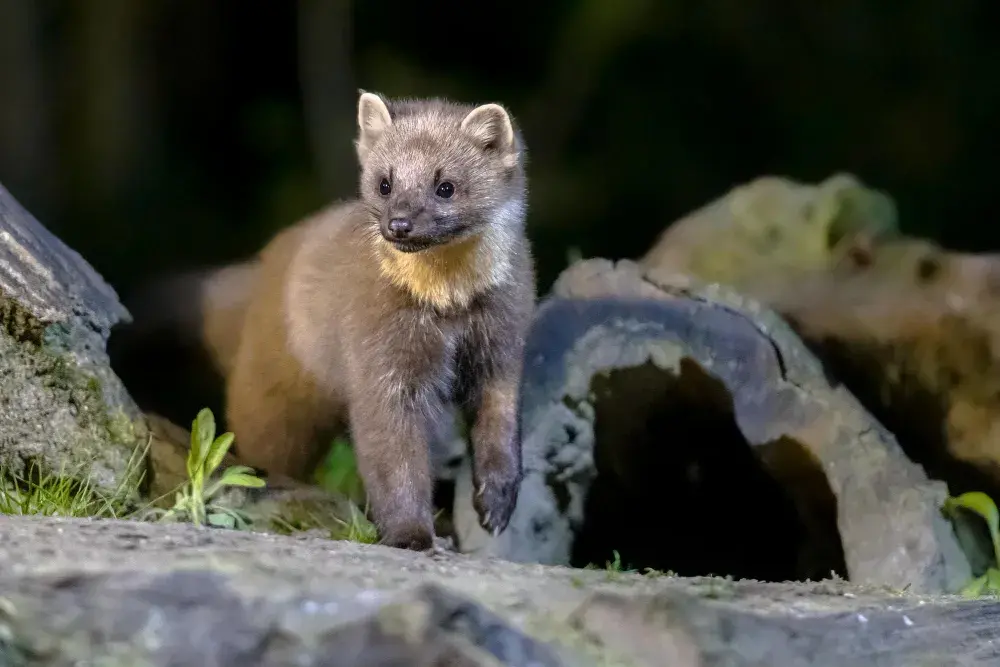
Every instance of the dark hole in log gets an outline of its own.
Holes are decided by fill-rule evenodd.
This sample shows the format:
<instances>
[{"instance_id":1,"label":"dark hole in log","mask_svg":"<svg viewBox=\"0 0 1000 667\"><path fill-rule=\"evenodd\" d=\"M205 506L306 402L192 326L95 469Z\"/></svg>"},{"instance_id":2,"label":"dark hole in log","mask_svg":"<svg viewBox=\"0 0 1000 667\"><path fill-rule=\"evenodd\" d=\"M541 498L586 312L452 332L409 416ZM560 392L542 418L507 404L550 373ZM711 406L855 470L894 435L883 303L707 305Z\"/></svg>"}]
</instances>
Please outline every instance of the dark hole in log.
<instances>
[{"instance_id":1,"label":"dark hole in log","mask_svg":"<svg viewBox=\"0 0 1000 667\"><path fill-rule=\"evenodd\" d=\"M773 581L826 577L833 571L844 577L846 570L836 522L836 502L823 474L797 443L786 440L764 446L769 465L782 465L782 482L792 482L795 488L812 487L804 506L767 471L736 425L731 397L723 384L694 363L685 361L678 376L650 364L612 371L592 380L595 414L595 461L598 473L586 501L585 518L573 546L571 564L578 567L612 561L617 550L624 568L664 570L687 576L714 574Z\"/></svg>"}]
</instances>

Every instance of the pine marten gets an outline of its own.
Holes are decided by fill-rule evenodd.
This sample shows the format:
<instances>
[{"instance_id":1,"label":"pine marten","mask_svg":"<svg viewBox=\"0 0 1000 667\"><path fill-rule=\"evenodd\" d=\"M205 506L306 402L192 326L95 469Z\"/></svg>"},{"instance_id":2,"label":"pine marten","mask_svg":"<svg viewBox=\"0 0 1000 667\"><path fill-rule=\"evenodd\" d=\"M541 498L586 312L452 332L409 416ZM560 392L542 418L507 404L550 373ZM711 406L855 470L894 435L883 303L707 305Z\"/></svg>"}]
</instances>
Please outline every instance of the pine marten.
<instances>
[{"instance_id":1,"label":"pine marten","mask_svg":"<svg viewBox=\"0 0 1000 667\"><path fill-rule=\"evenodd\" d=\"M358 105L356 150L360 165L359 198L335 204L278 233L254 259L195 277L201 302L199 333L226 380L226 418L240 461L272 473L305 480L319 463L335 433L349 427L373 519L384 544L419 550L433 548L433 483L429 460L430 432L449 407L457 407L469 426L475 487L474 504L483 528L495 535L505 529L515 505L522 473L518 402L524 340L536 299L534 265L524 228L527 203L526 147L510 113L498 103L473 107L441 99L393 100L361 90Z\"/></svg>"}]
</instances>

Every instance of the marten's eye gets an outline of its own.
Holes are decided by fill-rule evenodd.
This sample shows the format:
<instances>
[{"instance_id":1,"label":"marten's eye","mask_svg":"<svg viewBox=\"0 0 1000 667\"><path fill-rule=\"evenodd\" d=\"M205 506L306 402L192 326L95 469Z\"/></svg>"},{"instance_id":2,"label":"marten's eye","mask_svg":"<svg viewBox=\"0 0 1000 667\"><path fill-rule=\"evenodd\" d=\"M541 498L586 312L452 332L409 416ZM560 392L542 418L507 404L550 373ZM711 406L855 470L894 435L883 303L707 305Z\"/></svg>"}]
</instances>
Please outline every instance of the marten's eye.
<instances>
[{"instance_id":1,"label":"marten's eye","mask_svg":"<svg viewBox=\"0 0 1000 667\"><path fill-rule=\"evenodd\" d=\"M382 196L388 196L391 192L392 188L390 183L387 178L382 178L382 179L379 185L379 191Z\"/></svg>"},{"instance_id":2,"label":"marten's eye","mask_svg":"<svg viewBox=\"0 0 1000 667\"><path fill-rule=\"evenodd\" d=\"M446 181L439 184L436 191L437 196L441 197L446 199L452 197L454 193L454 185L451 183Z\"/></svg>"}]
</instances>

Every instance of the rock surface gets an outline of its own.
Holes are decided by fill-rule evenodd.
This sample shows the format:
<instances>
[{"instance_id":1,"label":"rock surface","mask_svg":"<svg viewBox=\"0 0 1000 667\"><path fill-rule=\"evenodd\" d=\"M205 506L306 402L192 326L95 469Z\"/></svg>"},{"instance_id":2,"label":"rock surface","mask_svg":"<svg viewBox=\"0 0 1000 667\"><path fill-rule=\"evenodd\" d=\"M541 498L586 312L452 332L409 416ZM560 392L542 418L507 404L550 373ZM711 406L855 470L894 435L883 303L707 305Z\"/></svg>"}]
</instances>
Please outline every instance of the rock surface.
<instances>
[{"instance_id":1,"label":"rock surface","mask_svg":"<svg viewBox=\"0 0 1000 667\"><path fill-rule=\"evenodd\" d=\"M896 442L842 386L829 383L820 364L788 326L766 308L721 289L654 282L635 263L586 260L566 270L541 308L529 337L522 400L526 476L510 528L492 541L470 531L471 520L458 520L461 545L478 544L481 551L517 561L580 565L612 559L611 547L628 563L691 574L715 573L760 579L823 578L835 570L855 582L884 584L917 591L954 591L969 580L970 567L940 509L947 492L943 483L929 481L921 468L909 461Z\"/></svg>"},{"instance_id":2,"label":"rock surface","mask_svg":"<svg viewBox=\"0 0 1000 667\"><path fill-rule=\"evenodd\" d=\"M19 475L25 472L26 463L35 463L42 471L74 473L85 468L95 487L116 488L125 473L141 474L141 461L129 468L134 450L145 442L145 426L134 403L110 367L105 347L112 326L129 318L114 292L82 257L49 232L0 185L0 355L0 467Z\"/></svg>"},{"instance_id":3,"label":"rock surface","mask_svg":"<svg viewBox=\"0 0 1000 667\"><path fill-rule=\"evenodd\" d=\"M827 366L899 440L911 458L925 467L933 477L947 481L953 494L977 489L1000 497L1000 284L1000 255L951 252L928 240L904 236L898 229L893 201L845 174L814 185L774 177L762 178L739 187L668 227L640 263L655 276L686 274L705 282L719 282L768 305L789 321Z\"/></svg>"},{"instance_id":4,"label":"rock surface","mask_svg":"<svg viewBox=\"0 0 1000 667\"><path fill-rule=\"evenodd\" d=\"M14 667L79 665L342 666L524 666L617 665L689 667L834 667L968 666L994 664L1000 657L1000 604L851 587L841 582L782 584L679 578L484 561L464 556L433 557L413 552L306 537L297 538L107 520L0 518L0 663Z\"/></svg>"}]
</instances>

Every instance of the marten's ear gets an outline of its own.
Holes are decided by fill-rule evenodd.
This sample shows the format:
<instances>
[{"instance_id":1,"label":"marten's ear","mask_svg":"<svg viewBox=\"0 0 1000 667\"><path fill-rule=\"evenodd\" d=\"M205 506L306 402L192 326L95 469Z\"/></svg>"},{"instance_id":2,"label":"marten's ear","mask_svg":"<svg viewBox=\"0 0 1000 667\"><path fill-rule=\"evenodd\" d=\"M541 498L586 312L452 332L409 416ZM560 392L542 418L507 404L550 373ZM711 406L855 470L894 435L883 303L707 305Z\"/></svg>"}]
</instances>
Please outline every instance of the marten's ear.
<instances>
[{"instance_id":1,"label":"marten's ear","mask_svg":"<svg viewBox=\"0 0 1000 667\"><path fill-rule=\"evenodd\" d=\"M388 108L384 99L377 94L360 91L358 106L358 136L355 142L359 159L362 164L366 161L372 147L392 122Z\"/></svg>"},{"instance_id":2,"label":"marten's ear","mask_svg":"<svg viewBox=\"0 0 1000 667\"><path fill-rule=\"evenodd\" d=\"M496 150L502 152L507 152L513 148L514 140L514 132L511 119L506 110L500 105L492 103L480 106L472 110L463 120L461 124L461 130L472 136L484 150Z\"/></svg>"}]
</instances>

